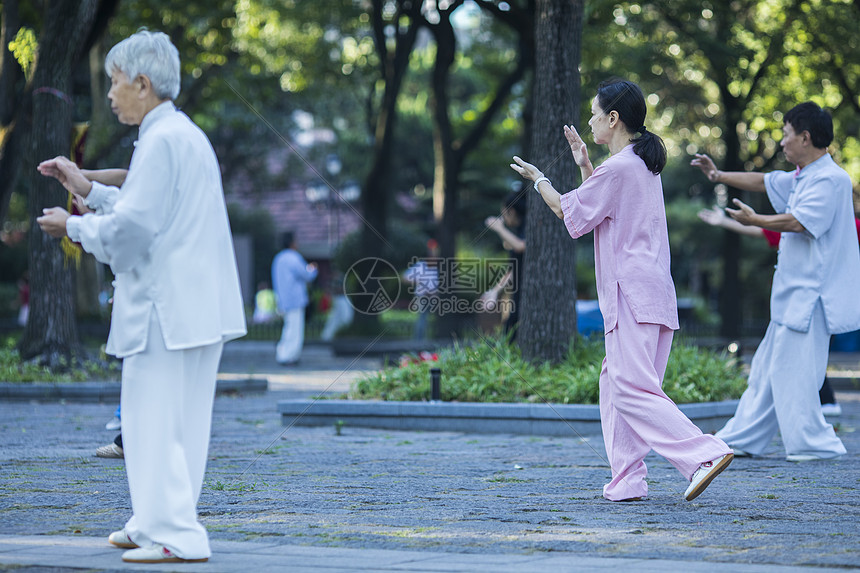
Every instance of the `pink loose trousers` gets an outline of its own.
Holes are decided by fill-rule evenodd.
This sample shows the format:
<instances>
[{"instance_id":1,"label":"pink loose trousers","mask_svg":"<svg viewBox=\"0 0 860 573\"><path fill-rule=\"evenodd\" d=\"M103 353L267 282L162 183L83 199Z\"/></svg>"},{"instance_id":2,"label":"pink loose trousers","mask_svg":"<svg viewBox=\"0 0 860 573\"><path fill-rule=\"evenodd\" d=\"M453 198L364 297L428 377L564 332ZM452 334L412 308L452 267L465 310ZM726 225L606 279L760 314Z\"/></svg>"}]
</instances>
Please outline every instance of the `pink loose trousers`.
<instances>
[{"instance_id":1,"label":"pink loose trousers","mask_svg":"<svg viewBox=\"0 0 860 573\"><path fill-rule=\"evenodd\" d=\"M643 459L652 449L665 458L689 481L700 464L732 452L722 440L704 433L687 418L661 388L673 337L673 330L657 324L637 323L620 289L618 293L618 318L616 327L605 335L606 356L604 360L600 377L600 406L603 437L612 472L612 480L604 486L604 498L614 501L647 496L648 488L645 479L648 471Z\"/></svg>"}]
</instances>

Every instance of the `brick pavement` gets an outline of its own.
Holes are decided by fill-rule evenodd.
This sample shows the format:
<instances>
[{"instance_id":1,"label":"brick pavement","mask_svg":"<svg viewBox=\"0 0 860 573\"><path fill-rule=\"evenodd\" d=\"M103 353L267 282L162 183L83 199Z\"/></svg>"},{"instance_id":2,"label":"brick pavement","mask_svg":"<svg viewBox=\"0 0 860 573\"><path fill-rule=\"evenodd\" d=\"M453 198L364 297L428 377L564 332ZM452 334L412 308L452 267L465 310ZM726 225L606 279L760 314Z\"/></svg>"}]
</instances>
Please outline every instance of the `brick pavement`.
<instances>
[{"instance_id":1,"label":"brick pavement","mask_svg":"<svg viewBox=\"0 0 860 573\"><path fill-rule=\"evenodd\" d=\"M394 571L576 571L630 566L642 571L794 571L809 567L850 569L860 564L860 492L860 393L840 392L844 415L833 419L850 453L840 460L797 464L784 461L778 440L762 458L738 459L698 500L684 502L685 480L661 457L648 456L650 497L640 503L612 504L599 495L610 474L600 438L476 435L451 432L412 432L343 427L283 428L274 404L281 398L306 397L339 383L343 365L329 356L330 371L310 361L297 370L273 370L256 357L254 374L280 377L267 394L232 394L216 398L210 461L198 511L216 550L209 564L181 565L178 570L223 571L271 570ZM63 571L75 566L95 570L172 570L176 567L125 565L103 539L129 516L129 502L122 460L95 459L93 450L113 437L102 428L114 409L110 404L0 402L0 428L5 438L0 447L0 568Z\"/></svg>"}]
</instances>

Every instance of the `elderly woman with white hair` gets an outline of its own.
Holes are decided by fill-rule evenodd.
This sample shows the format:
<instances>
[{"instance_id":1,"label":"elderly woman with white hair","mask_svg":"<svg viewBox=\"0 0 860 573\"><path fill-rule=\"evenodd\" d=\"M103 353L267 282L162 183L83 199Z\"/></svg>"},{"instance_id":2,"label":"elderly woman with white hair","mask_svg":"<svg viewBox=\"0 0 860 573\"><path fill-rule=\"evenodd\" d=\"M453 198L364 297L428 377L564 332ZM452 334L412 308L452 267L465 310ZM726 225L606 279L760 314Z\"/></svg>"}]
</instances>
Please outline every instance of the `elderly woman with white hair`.
<instances>
[{"instance_id":1,"label":"elderly woman with white hair","mask_svg":"<svg viewBox=\"0 0 860 573\"><path fill-rule=\"evenodd\" d=\"M141 31L114 46L106 57L106 71L112 80L108 98L120 122L141 127L128 170L81 170L65 156L41 162L39 172L57 179L93 212L71 217L62 207L47 209L37 223L53 237L69 236L100 261L110 265L116 277L113 312L106 352L123 359L121 400L124 450L133 514L122 530L110 534L109 543L127 549L122 559L131 562L205 561L211 555L207 533L198 520L196 508L205 472L217 371L224 342L245 335L246 329L234 252L217 159L206 135L172 103L180 88L179 53L164 33Z\"/></svg>"}]
</instances>

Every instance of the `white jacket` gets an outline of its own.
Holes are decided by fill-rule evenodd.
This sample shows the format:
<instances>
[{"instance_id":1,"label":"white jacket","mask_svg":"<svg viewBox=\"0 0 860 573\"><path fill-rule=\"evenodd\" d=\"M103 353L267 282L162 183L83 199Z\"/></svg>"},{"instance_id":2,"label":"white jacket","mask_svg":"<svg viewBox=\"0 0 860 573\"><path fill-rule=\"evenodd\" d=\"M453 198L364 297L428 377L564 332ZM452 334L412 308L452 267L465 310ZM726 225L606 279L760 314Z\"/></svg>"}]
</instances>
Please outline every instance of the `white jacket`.
<instances>
[{"instance_id":1,"label":"white jacket","mask_svg":"<svg viewBox=\"0 0 860 573\"><path fill-rule=\"evenodd\" d=\"M68 236L79 243L99 261L110 265L115 275L113 310L107 352L120 358L141 352L145 347L151 311L156 313L168 351L203 346L243 336L246 330L239 280L217 158L205 134L170 102L165 102L149 112L143 119L126 179L121 189L94 183L85 203L97 212L68 218L67 227Z\"/></svg>"}]
</instances>

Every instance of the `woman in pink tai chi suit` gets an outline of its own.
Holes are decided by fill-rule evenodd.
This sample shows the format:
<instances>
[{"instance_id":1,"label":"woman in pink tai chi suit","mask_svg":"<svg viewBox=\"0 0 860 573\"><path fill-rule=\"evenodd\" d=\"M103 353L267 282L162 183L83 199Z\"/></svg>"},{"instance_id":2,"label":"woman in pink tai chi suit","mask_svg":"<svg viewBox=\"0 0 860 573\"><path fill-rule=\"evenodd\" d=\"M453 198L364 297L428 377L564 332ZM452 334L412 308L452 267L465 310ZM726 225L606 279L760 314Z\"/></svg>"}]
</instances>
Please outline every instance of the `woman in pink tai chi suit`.
<instances>
[{"instance_id":1,"label":"woman in pink tai chi suit","mask_svg":"<svg viewBox=\"0 0 860 573\"><path fill-rule=\"evenodd\" d=\"M592 167L585 144L573 126L564 126L564 133L582 175L583 185L561 196L539 169L516 156L511 167L526 179L534 181L534 187L575 239L593 230L599 305L604 318L606 352L599 381L602 431L612 473L612 480L604 486L603 496L612 501L635 501L648 495L644 458L652 449L667 459L690 483L684 494L686 500L695 499L732 460L732 451L721 439L701 432L666 395L661 388L675 330L679 328L676 295L670 272L670 252L660 172L666 163L666 152L661 138L645 129L646 104L640 88L630 81L612 80L601 84L591 106L592 118L588 121L596 144L607 145L612 156L596 168Z\"/></svg>"}]
</instances>

